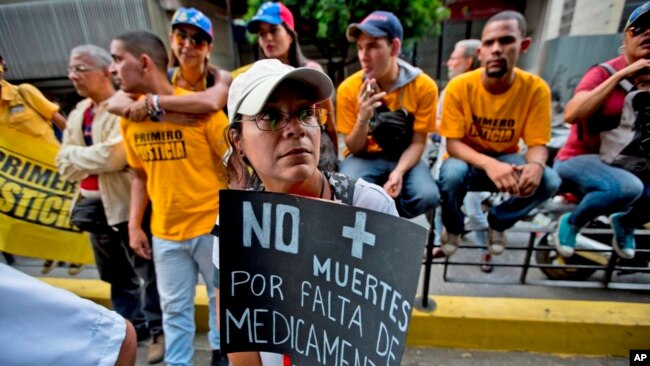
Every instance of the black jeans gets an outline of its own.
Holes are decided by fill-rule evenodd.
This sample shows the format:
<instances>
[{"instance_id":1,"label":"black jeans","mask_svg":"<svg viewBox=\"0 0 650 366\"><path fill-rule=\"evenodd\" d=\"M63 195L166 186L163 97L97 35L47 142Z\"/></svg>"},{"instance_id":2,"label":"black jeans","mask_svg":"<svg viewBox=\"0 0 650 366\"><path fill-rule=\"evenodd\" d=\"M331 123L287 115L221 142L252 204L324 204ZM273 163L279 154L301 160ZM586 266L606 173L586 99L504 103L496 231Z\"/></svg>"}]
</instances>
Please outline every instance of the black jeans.
<instances>
[{"instance_id":1,"label":"black jeans","mask_svg":"<svg viewBox=\"0 0 650 366\"><path fill-rule=\"evenodd\" d=\"M106 229L101 233L91 233L90 237L100 278L111 285L111 300L114 310L132 323L140 335L148 328L151 334L157 334L162 332L162 313L157 288L154 264L153 260L147 260L136 255L129 245L128 223L124 222L112 227L106 225ZM151 243L151 236L149 228L150 208L143 219L143 227Z\"/></svg>"}]
</instances>

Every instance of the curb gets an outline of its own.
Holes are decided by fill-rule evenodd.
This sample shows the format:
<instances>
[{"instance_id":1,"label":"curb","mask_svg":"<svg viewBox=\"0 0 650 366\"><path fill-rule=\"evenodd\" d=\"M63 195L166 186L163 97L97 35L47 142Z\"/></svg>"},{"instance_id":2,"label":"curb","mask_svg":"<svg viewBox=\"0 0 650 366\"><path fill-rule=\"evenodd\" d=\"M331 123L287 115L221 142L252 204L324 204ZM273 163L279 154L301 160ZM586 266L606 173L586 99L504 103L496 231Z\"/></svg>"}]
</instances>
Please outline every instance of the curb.
<instances>
[{"instance_id":1,"label":"curb","mask_svg":"<svg viewBox=\"0 0 650 366\"><path fill-rule=\"evenodd\" d=\"M435 311L428 313L414 309L406 343L412 346L426 346L494 350L573 354L586 355L629 356L629 349L650 349L650 304L612 302L509 298L484 298L453 296L435 296Z\"/></svg>"},{"instance_id":2,"label":"curb","mask_svg":"<svg viewBox=\"0 0 650 366\"><path fill-rule=\"evenodd\" d=\"M629 349L650 349L650 304L628 303L601 301L585 301L507 298L485 298L454 296L435 296L435 311L427 312L414 309L406 344L414 346L461 348L483 350L520 351L588 355L629 356ZM99 280L52 278L39 278L51 285L65 289L102 305L110 307L109 285ZM195 298L197 331L207 331L208 320L207 297L204 285L198 285Z\"/></svg>"}]
</instances>

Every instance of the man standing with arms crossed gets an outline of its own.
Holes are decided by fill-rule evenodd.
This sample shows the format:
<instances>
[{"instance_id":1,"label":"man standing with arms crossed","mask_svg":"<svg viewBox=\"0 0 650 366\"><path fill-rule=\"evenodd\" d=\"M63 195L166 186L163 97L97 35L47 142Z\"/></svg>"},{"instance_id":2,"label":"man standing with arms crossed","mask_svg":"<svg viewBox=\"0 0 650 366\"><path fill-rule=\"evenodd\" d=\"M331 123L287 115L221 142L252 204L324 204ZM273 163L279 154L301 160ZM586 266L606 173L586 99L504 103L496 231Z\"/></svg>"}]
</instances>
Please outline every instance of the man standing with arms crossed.
<instances>
[{"instance_id":1,"label":"man standing with arms crossed","mask_svg":"<svg viewBox=\"0 0 650 366\"><path fill-rule=\"evenodd\" d=\"M362 69L345 80L338 88L337 105L337 121L339 133L345 134L346 156L341 165L341 173L383 186L388 194L395 199L400 216L412 218L434 208L439 202L439 191L426 164L420 160L426 143L427 134L434 131L436 117L435 113L438 91L435 82L420 70L399 59L403 37L402 25L393 13L375 10L360 23L351 24L346 32L349 42L356 42L357 50ZM371 133L370 122L375 116L375 109L383 105L392 111L404 109L413 120L413 137L407 147L397 156L386 154L386 149L380 147Z\"/></svg>"},{"instance_id":2,"label":"man standing with arms crossed","mask_svg":"<svg viewBox=\"0 0 650 366\"><path fill-rule=\"evenodd\" d=\"M548 152L545 144L549 141L551 124L550 89L543 79L514 67L520 55L527 50L531 42L526 36L526 21L519 12L505 11L490 17L483 30L479 56L484 67L459 76L450 82L446 89L441 127L441 135L447 138L447 149L450 156L442 165L440 175L443 215L443 223L447 231L447 238L443 238L443 249L448 256L458 248L463 226L462 203L467 191L497 191L510 193L511 198L490 210L488 218L489 227L488 248L493 255L502 253L506 245L505 230L512 226L536 206L553 195L560 185L560 179L554 171L546 166ZM521 138L528 148L525 154L519 154L519 142Z\"/></svg>"},{"instance_id":3,"label":"man standing with arms crossed","mask_svg":"<svg viewBox=\"0 0 650 366\"><path fill-rule=\"evenodd\" d=\"M212 237L210 233L216 219L219 207L219 190L227 187L225 170L222 161L228 147L223 132L229 121L222 111L210 114L204 123L193 125L182 125L166 122L159 101L159 95L183 95L191 92L172 86L166 76L167 55L163 42L154 34L147 31L130 31L118 35L111 43L112 64L111 70L124 92L142 94L151 120L135 123L125 119L121 120L122 135L125 141L128 162L135 172L131 193L131 213L129 223L130 245L141 257L154 259L163 314L163 327L165 335L165 361L170 365L192 365L194 330L194 297L199 272L207 284L212 282ZM216 323L216 301L214 287L207 286L209 305L209 327L208 340L213 351L212 365L228 364L220 352L220 341ZM149 197L152 204L151 230L153 235L152 247L141 228L141 222Z\"/></svg>"}]
</instances>

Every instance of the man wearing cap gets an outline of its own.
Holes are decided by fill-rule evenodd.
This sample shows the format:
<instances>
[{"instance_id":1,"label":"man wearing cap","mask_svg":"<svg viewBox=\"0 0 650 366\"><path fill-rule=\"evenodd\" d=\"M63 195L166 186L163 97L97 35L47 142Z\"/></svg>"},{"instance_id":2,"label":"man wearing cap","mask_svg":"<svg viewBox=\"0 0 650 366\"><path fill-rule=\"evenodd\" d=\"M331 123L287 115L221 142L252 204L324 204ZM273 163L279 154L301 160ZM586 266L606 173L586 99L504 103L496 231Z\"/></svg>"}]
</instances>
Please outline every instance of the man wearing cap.
<instances>
[{"instance_id":1,"label":"man wearing cap","mask_svg":"<svg viewBox=\"0 0 650 366\"><path fill-rule=\"evenodd\" d=\"M600 215L610 215L610 222L614 231L613 246L620 257L627 258L634 257L636 244L634 237L634 228L644 223L644 217L648 210L648 188L639 178L627 171L604 163L599 156L600 132L612 128L620 122L627 92L618 84L622 81L631 81L637 74L650 73L650 2L646 2L632 12L626 24L620 55L605 62L614 72L609 71L599 64L587 71L576 88L575 93L566 106L564 114L565 121L572 124L566 144L558 152L554 166L561 178L583 196L576 209L560 218L555 238L552 242L556 247L560 255L567 257L573 255L576 244L576 237L581 228Z\"/></svg>"},{"instance_id":2,"label":"man wearing cap","mask_svg":"<svg viewBox=\"0 0 650 366\"><path fill-rule=\"evenodd\" d=\"M203 123L192 125L181 125L167 122L156 95L183 95L191 92L172 86L166 76L167 57L163 42L149 31L131 31L118 35L111 43L112 62L110 69L123 91L143 95L149 111L149 120L137 124L125 119L121 119L121 129L126 148L127 161L135 173L132 183L129 228L130 245L138 255L148 259L154 257L161 304L163 311L163 328L165 335L165 361L170 365L192 365L193 341L196 328L194 322L194 298L199 272L207 284L212 278L212 238L210 233L217 216L219 205L219 190L227 187L225 170L222 161L228 146L223 135L228 120L222 111L209 115ZM213 351L213 365L228 364L220 352L220 341L216 323L216 303L214 287L207 286L209 305L209 344ZM151 229L153 236L152 247L141 227L145 206L150 198L152 206Z\"/></svg>"},{"instance_id":3,"label":"man wearing cap","mask_svg":"<svg viewBox=\"0 0 650 366\"><path fill-rule=\"evenodd\" d=\"M345 175L362 178L366 181L382 185L389 195L395 199L400 216L411 218L434 208L439 203L439 192L427 166L420 159L425 147L427 133L434 132L438 90L434 81L420 70L399 59L403 37L402 25L393 13L375 10L360 23L351 24L347 31L348 41L356 43L362 69L348 78L339 86L337 95L337 117L338 129L345 137L346 149L340 171ZM387 145L380 147L372 129L376 122L375 110L406 111L407 136L413 134L409 141L403 141L402 149Z\"/></svg>"},{"instance_id":4,"label":"man wearing cap","mask_svg":"<svg viewBox=\"0 0 650 366\"><path fill-rule=\"evenodd\" d=\"M519 55L527 50L531 40L526 37L526 24L522 14L512 11L504 11L489 19L483 30L479 54L483 67L463 74L451 80L446 88L440 134L447 139L447 149L450 157L443 162L440 173L440 184L442 199L442 219L448 235L443 238L442 248L448 256L457 249L464 224L464 219L461 206L467 191L499 191L509 193L512 197L489 211L488 248L492 254L500 254L504 250L506 243L504 232L540 203L552 196L559 187L560 180L555 172L546 166L547 152L545 145L550 140L550 89L542 79L515 67ZM519 153L520 138L528 146L525 155Z\"/></svg>"}]
</instances>

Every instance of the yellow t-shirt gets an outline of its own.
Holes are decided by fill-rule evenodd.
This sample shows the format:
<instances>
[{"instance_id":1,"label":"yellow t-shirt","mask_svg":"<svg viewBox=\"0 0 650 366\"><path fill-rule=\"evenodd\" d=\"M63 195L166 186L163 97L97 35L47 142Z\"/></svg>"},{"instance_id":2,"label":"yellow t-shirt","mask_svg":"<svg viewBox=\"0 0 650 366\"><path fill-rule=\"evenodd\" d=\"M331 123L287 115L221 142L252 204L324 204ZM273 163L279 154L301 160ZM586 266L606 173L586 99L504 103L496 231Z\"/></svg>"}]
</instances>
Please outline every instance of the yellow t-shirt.
<instances>
[{"instance_id":1,"label":"yellow t-shirt","mask_svg":"<svg viewBox=\"0 0 650 366\"><path fill-rule=\"evenodd\" d=\"M247 71L252 67L254 63L250 63L250 64L245 65L238 68L230 73L233 80L238 76L243 73Z\"/></svg>"},{"instance_id":2,"label":"yellow t-shirt","mask_svg":"<svg viewBox=\"0 0 650 366\"><path fill-rule=\"evenodd\" d=\"M35 87L29 84L22 84L19 86L12 85L5 80L0 80L1 93L0 98L0 125L8 127L29 135L46 141L58 145L59 143L55 136L51 122L56 112L59 112L59 106L51 102Z\"/></svg>"},{"instance_id":3,"label":"yellow t-shirt","mask_svg":"<svg viewBox=\"0 0 650 366\"><path fill-rule=\"evenodd\" d=\"M158 123L149 121L135 123L121 118L121 131L124 138L129 166L145 170L147 177L147 191L152 203L152 215L151 228L153 235L167 240L180 241L196 237L210 232L216 220L219 207L219 190L227 188L226 170L222 162L228 147L223 133L229 122L224 113L220 111L210 115L206 122L194 126L177 124L162 121ZM174 95L190 94L191 92L176 87Z\"/></svg>"},{"instance_id":4,"label":"yellow t-shirt","mask_svg":"<svg viewBox=\"0 0 650 366\"><path fill-rule=\"evenodd\" d=\"M485 90L481 81L483 67L479 69L463 74L451 80L445 90L440 133L447 138L459 139L477 151L488 153L514 153L518 151L518 142L522 138L527 146L546 145L550 139L551 127L551 100L550 89L544 80L537 76L519 69L515 68L515 80L510 89L499 95L491 94Z\"/></svg>"},{"instance_id":5,"label":"yellow t-shirt","mask_svg":"<svg viewBox=\"0 0 650 366\"><path fill-rule=\"evenodd\" d=\"M384 97L383 102L390 110L396 110L402 107L414 115L414 132L429 133L435 131L436 109L438 94L438 90L434 81L427 74L422 73L413 80L402 87L392 91ZM337 130L344 135L351 133L357 120L358 108L358 95L363 83L363 71L359 71L343 81L337 90L337 101L336 105L337 117ZM371 135L368 135L365 147L365 152L370 153L382 151L380 147ZM403 89L402 106L400 102L400 94ZM344 152L344 156L350 155L347 148Z\"/></svg>"}]
</instances>

